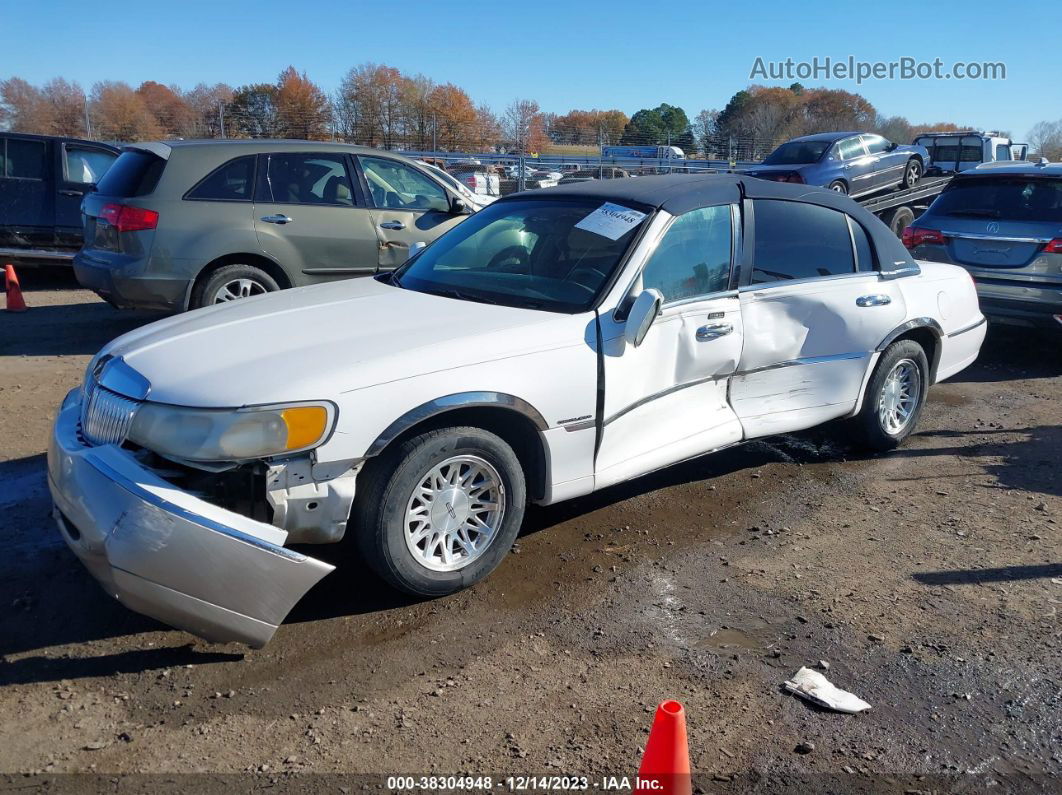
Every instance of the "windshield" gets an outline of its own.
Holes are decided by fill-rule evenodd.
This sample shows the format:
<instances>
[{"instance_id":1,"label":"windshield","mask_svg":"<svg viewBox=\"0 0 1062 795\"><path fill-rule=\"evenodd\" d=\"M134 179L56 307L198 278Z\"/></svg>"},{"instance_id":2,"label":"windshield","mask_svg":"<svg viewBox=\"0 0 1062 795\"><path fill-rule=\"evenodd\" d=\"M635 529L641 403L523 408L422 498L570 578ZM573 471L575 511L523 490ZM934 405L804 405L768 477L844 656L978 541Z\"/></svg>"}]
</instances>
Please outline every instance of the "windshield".
<instances>
[{"instance_id":1,"label":"windshield","mask_svg":"<svg viewBox=\"0 0 1062 795\"><path fill-rule=\"evenodd\" d=\"M559 312L574 313L589 310L647 217L644 211L597 200L570 200L524 199L491 204L446 233L397 271L393 281L400 287L462 299Z\"/></svg>"},{"instance_id":2,"label":"windshield","mask_svg":"<svg viewBox=\"0 0 1062 795\"><path fill-rule=\"evenodd\" d=\"M1046 178L1008 177L955 179L932 205L932 214L962 217L984 217L1016 221L1062 223L1062 180Z\"/></svg>"},{"instance_id":3,"label":"windshield","mask_svg":"<svg viewBox=\"0 0 1062 795\"><path fill-rule=\"evenodd\" d=\"M787 165L808 164L818 162L831 144L829 141L805 141L801 142L788 142L780 146L763 161L763 165Z\"/></svg>"}]
</instances>

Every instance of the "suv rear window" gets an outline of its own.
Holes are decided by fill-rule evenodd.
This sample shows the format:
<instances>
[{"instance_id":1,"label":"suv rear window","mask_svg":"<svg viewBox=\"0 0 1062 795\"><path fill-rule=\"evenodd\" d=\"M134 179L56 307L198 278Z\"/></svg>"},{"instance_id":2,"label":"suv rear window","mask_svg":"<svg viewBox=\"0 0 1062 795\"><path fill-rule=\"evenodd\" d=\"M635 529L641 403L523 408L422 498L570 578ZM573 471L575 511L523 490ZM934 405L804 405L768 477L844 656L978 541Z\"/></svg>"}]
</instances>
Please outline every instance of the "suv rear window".
<instances>
[{"instance_id":1,"label":"suv rear window","mask_svg":"<svg viewBox=\"0 0 1062 795\"><path fill-rule=\"evenodd\" d=\"M1062 179L1013 177L956 178L931 206L930 214L958 217L991 218L1014 221L1062 223Z\"/></svg>"},{"instance_id":2,"label":"suv rear window","mask_svg":"<svg viewBox=\"0 0 1062 795\"><path fill-rule=\"evenodd\" d=\"M165 167L166 161L151 153L140 150L124 151L99 182L97 188L101 195L116 197L130 197L148 195L154 190Z\"/></svg>"}]
</instances>

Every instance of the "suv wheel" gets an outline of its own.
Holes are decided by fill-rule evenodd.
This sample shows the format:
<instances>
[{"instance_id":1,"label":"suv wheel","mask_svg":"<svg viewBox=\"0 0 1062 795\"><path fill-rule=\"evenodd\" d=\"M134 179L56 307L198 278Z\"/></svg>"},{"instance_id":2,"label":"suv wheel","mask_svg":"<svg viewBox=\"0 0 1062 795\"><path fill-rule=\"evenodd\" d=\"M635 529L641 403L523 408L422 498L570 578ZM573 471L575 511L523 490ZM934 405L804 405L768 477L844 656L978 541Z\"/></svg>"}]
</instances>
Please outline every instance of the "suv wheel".
<instances>
[{"instance_id":1,"label":"suv wheel","mask_svg":"<svg viewBox=\"0 0 1062 795\"><path fill-rule=\"evenodd\" d=\"M454 427L431 431L412 438L372 462L362 475L354 518L355 537L362 556L381 577L396 588L420 596L441 596L472 585L495 569L509 551L522 523L526 496L525 476L516 454L506 442L494 434L475 427Z\"/></svg>"},{"instance_id":2,"label":"suv wheel","mask_svg":"<svg viewBox=\"0 0 1062 795\"><path fill-rule=\"evenodd\" d=\"M190 308L198 308L222 303L280 290L279 286L275 279L263 270L254 266L241 264L225 265L213 272L205 282L193 292Z\"/></svg>"},{"instance_id":3,"label":"suv wheel","mask_svg":"<svg viewBox=\"0 0 1062 795\"><path fill-rule=\"evenodd\" d=\"M868 384L860 413L855 419L862 441L871 449L882 451L894 449L913 432L919 419L929 385L929 366L923 347L911 340L902 340L892 344L884 351Z\"/></svg>"}]
</instances>

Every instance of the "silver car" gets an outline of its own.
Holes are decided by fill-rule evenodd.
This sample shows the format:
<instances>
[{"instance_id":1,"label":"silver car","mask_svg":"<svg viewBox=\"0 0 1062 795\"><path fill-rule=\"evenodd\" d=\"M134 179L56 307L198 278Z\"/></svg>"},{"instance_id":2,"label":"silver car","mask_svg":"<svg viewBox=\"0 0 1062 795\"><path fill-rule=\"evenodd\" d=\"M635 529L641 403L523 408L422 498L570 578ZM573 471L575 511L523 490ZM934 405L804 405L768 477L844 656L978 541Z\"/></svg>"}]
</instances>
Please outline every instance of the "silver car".
<instances>
[{"instance_id":1,"label":"silver car","mask_svg":"<svg viewBox=\"0 0 1062 795\"><path fill-rule=\"evenodd\" d=\"M1062 164L1037 164L1013 161L983 165L957 175L923 215L903 232L903 241L916 259L953 263L966 269L974 279L983 313L993 321L1016 325L1047 327L1062 330Z\"/></svg>"}]
</instances>

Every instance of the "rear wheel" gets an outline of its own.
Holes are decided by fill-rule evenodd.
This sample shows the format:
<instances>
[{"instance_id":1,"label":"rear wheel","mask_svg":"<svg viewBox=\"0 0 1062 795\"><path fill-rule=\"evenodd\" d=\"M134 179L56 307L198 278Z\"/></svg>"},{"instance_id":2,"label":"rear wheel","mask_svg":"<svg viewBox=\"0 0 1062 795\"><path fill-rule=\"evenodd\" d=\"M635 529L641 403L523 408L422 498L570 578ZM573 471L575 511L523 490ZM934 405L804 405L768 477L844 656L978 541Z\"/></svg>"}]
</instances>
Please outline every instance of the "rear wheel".
<instances>
[{"instance_id":1,"label":"rear wheel","mask_svg":"<svg viewBox=\"0 0 1062 795\"><path fill-rule=\"evenodd\" d=\"M897 237L901 237L904 230L913 223L914 217L913 211L910 207L904 206L899 206L882 214L881 219Z\"/></svg>"},{"instance_id":2,"label":"rear wheel","mask_svg":"<svg viewBox=\"0 0 1062 795\"><path fill-rule=\"evenodd\" d=\"M829 190L843 194L847 195L848 191L847 186L845 182L841 180L835 180L828 185Z\"/></svg>"},{"instance_id":3,"label":"rear wheel","mask_svg":"<svg viewBox=\"0 0 1062 795\"><path fill-rule=\"evenodd\" d=\"M881 451L894 449L914 431L924 404L929 382L928 360L922 347L912 340L901 340L890 345L883 353L868 384L860 412L855 421L861 439L868 448Z\"/></svg>"},{"instance_id":4,"label":"rear wheel","mask_svg":"<svg viewBox=\"0 0 1062 795\"><path fill-rule=\"evenodd\" d=\"M258 267L242 264L225 265L214 272L193 292L190 309L218 304L279 290L280 286L273 277Z\"/></svg>"},{"instance_id":5,"label":"rear wheel","mask_svg":"<svg viewBox=\"0 0 1062 795\"><path fill-rule=\"evenodd\" d=\"M922 175L922 164L916 159L911 159L908 163L905 169L902 187L906 189L912 187L918 183Z\"/></svg>"},{"instance_id":6,"label":"rear wheel","mask_svg":"<svg viewBox=\"0 0 1062 795\"><path fill-rule=\"evenodd\" d=\"M385 580L398 589L420 596L440 596L468 587L493 571L505 558L522 524L526 495L525 477L518 458L506 441L491 433L475 427L453 427L423 433L386 452L362 474L354 519L355 538L363 558Z\"/></svg>"}]
</instances>

